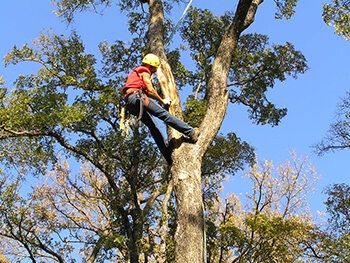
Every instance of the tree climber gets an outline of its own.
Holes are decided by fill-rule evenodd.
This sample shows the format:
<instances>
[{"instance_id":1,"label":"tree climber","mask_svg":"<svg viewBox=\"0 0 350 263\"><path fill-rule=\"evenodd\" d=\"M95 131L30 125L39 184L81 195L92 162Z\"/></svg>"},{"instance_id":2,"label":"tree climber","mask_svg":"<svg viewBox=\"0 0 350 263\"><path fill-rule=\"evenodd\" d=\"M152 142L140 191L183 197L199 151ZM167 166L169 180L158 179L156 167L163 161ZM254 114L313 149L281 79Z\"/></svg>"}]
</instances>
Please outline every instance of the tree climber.
<instances>
[{"instance_id":1,"label":"tree climber","mask_svg":"<svg viewBox=\"0 0 350 263\"><path fill-rule=\"evenodd\" d=\"M165 158L168 164L172 164L171 155L171 151L160 130L152 116L156 117L163 121L168 125L187 136L189 138L189 142L194 143L198 140L199 132L199 128L193 128L168 112L165 108L169 107L171 103L170 98L161 98L153 86L151 79L152 74L156 72L158 67L160 64L160 58L153 54L147 54L142 61L142 65L134 68L128 77L125 85L122 90L124 94L124 98L126 105L126 110L132 114L139 117L139 118L149 129L159 149ZM159 103L163 105L162 107Z\"/></svg>"}]
</instances>

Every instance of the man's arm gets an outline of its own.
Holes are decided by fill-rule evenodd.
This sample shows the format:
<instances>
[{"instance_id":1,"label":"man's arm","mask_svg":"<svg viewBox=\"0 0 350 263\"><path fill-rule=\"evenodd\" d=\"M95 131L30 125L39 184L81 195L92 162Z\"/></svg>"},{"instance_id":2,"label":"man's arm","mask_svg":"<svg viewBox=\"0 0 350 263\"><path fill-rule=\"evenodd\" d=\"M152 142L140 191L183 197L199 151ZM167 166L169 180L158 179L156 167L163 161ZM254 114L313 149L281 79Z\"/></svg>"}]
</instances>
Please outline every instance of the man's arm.
<instances>
[{"instance_id":1,"label":"man's arm","mask_svg":"<svg viewBox=\"0 0 350 263\"><path fill-rule=\"evenodd\" d=\"M162 99L154 88L152 82L151 83L151 78L150 74L146 73L141 73L141 77L143 80L146 86L146 91L148 96L154 99L155 99L165 105L169 105L170 104L170 100L168 99Z\"/></svg>"}]
</instances>

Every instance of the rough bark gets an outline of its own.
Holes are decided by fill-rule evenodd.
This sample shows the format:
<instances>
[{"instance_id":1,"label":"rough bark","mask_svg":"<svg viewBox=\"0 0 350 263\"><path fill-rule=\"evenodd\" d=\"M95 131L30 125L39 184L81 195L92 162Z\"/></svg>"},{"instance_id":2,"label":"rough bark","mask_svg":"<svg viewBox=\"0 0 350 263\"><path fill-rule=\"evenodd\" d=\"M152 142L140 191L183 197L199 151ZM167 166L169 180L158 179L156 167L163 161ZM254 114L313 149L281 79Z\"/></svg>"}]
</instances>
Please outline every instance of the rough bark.
<instances>
[{"instance_id":1,"label":"rough bark","mask_svg":"<svg viewBox=\"0 0 350 263\"><path fill-rule=\"evenodd\" d=\"M11 261L7 259L4 255L0 254L0 263L11 263Z\"/></svg>"},{"instance_id":2,"label":"rough bark","mask_svg":"<svg viewBox=\"0 0 350 263\"><path fill-rule=\"evenodd\" d=\"M182 119L182 112L180 99L179 94L177 90L175 81L170 66L167 61L164 45L163 33L164 21L164 14L161 0L150 0L150 18L148 34L149 38L151 52L159 56L162 60L161 66L157 69L157 76L160 86L163 97L167 97L171 99L172 102L169 111L175 116L180 119ZM180 136L178 132L173 129L169 128L168 133L170 139Z\"/></svg>"},{"instance_id":3,"label":"rough bark","mask_svg":"<svg viewBox=\"0 0 350 263\"><path fill-rule=\"evenodd\" d=\"M191 145L182 145L175 155L175 161L172 170L174 181L177 204L177 227L175 237L175 261L181 263L189 262L200 263L204 261L204 235L203 226L204 226L202 193L201 180L201 158L196 154L196 150L199 146L196 147Z\"/></svg>"}]
</instances>

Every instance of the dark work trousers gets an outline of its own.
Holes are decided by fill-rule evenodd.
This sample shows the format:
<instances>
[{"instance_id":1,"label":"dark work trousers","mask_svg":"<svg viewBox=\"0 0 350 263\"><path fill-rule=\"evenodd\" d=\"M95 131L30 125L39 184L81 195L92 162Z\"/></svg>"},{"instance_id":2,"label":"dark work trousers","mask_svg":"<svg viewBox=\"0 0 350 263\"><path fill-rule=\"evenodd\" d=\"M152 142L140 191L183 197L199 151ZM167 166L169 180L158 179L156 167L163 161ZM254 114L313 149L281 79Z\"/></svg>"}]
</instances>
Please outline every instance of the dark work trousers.
<instances>
[{"instance_id":1,"label":"dark work trousers","mask_svg":"<svg viewBox=\"0 0 350 263\"><path fill-rule=\"evenodd\" d=\"M152 116L154 116L165 122L166 124L187 136L190 137L194 134L194 129L190 126L184 122L180 120L171 114L159 104L156 100L149 98L149 102L148 106L143 108L143 113L140 120L149 128L150 132L156 143L160 151L170 165L172 162L171 157L171 153L168 148L168 145L163 136L160 129L155 121ZM131 93L125 100L126 106L126 110L132 114L138 116L140 112L140 95L137 93Z\"/></svg>"}]
</instances>

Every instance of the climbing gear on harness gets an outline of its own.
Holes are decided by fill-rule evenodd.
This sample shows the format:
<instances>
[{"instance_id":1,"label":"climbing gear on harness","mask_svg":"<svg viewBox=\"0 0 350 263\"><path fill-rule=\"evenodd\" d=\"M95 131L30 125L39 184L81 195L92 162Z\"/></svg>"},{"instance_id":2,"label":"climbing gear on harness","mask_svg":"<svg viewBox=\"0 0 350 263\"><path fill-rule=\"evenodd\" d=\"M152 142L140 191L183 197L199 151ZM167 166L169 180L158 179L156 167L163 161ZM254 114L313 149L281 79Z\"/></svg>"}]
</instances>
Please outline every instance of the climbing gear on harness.
<instances>
[{"instance_id":1,"label":"climbing gear on harness","mask_svg":"<svg viewBox=\"0 0 350 263\"><path fill-rule=\"evenodd\" d=\"M160 64L160 60L159 57L151 53L150 53L146 55L145 55L142 61L142 63L147 64L156 68L158 68Z\"/></svg>"},{"instance_id":2,"label":"climbing gear on harness","mask_svg":"<svg viewBox=\"0 0 350 263\"><path fill-rule=\"evenodd\" d=\"M124 97L124 101L125 100L132 94L136 94L142 101L145 107L147 107L149 104L149 99L147 95L146 95L142 89L132 88L128 88L130 89L126 89Z\"/></svg>"},{"instance_id":3,"label":"climbing gear on harness","mask_svg":"<svg viewBox=\"0 0 350 263\"><path fill-rule=\"evenodd\" d=\"M121 105L119 113L120 122L119 127L121 131L123 136L128 137L130 133L129 130L130 123L130 119L128 118L128 114L125 109L125 105Z\"/></svg>"},{"instance_id":4,"label":"climbing gear on harness","mask_svg":"<svg viewBox=\"0 0 350 263\"><path fill-rule=\"evenodd\" d=\"M144 111L145 106L147 108L149 104L149 100L148 96L144 93L142 89L132 88L130 88L125 90L124 101L130 96L134 95L137 96L138 99L140 104L139 105L139 112L137 118L137 122L142 118Z\"/></svg>"},{"instance_id":5,"label":"climbing gear on harness","mask_svg":"<svg viewBox=\"0 0 350 263\"><path fill-rule=\"evenodd\" d=\"M124 131L125 129L125 107L123 107L122 106L121 111L119 114L120 120L120 124L119 126L120 130Z\"/></svg>"},{"instance_id":6,"label":"climbing gear on harness","mask_svg":"<svg viewBox=\"0 0 350 263\"><path fill-rule=\"evenodd\" d=\"M136 93L136 96L138 96L140 103L139 109L139 113L137 118L137 122L141 119L144 111L144 107L147 107L149 103L149 99L147 95L140 89L139 89L133 93Z\"/></svg>"}]
</instances>

